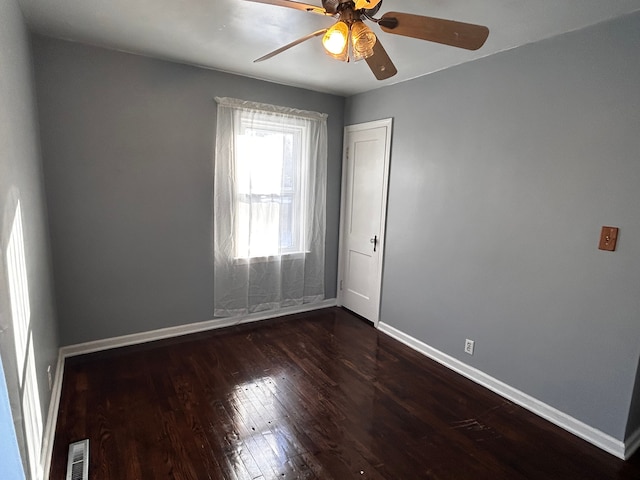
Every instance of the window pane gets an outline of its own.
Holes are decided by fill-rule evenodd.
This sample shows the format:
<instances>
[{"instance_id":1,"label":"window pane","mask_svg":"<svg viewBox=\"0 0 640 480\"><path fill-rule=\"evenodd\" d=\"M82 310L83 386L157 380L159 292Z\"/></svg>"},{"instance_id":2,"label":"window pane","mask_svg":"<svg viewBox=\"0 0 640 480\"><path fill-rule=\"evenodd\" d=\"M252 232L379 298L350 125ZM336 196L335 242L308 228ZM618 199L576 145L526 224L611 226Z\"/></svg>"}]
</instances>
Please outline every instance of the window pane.
<instances>
[{"instance_id":1,"label":"window pane","mask_svg":"<svg viewBox=\"0 0 640 480\"><path fill-rule=\"evenodd\" d=\"M239 135L237 143L237 170L238 192L242 193L279 194L281 189L282 181L283 151L283 144L281 136L273 135L262 137Z\"/></svg>"},{"instance_id":2,"label":"window pane","mask_svg":"<svg viewBox=\"0 0 640 480\"><path fill-rule=\"evenodd\" d=\"M249 245L249 252L251 257L258 257L279 255L279 203L275 202L270 202L268 198L264 198L263 201L252 202L251 207L251 222L250 220L251 235Z\"/></svg>"},{"instance_id":3,"label":"window pane","mask_svg":"<svg viewBox=\"0 0 640 480\"><path fill-rule=\"evenodd\" d=\"M280 221L284 228L282 229L280 243L282 249L293 249L298 246L296 241L294 228L293 227L294 223L293 206L294 208L292 195L283 196L281 197L280 216Z\"/></svg>"},{"instance_id":4,"label":"window pane","mask_svg":"<svg viewBox=\"0 0 640 480\"><path fill-rule=\"evenodd\" d=\"M257 121L254 117L252 122L243 119L241 134L236 136L236 252L236 256L245 258L270 256L303 251L302 235L304 219L302 213L303 195L306 189L302 172L306 171L303 164L308 161L301 156L302 149L303 129L297 125L278 125L271 123L265 118Z\"/></svg>"}]
</instances>

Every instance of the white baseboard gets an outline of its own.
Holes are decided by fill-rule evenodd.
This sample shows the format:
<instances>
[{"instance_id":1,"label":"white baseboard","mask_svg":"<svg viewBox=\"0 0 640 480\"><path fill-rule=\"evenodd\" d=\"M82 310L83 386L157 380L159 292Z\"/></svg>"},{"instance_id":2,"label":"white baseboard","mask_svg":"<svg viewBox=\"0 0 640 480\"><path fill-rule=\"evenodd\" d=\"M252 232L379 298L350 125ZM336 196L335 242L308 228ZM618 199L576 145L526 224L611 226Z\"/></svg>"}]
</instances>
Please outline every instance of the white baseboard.
<instances>
[{"instance_id":1,"label":"white baseboard","mask_svg":"<svg viewBox=\"0 0 640 480\"><path fill-rule=\"evenodd\" d=\"M607 452L619 458L624 459L630 457L629 448L623 442L574 418L567 414L511 386L432 347L384 322L380 322L378 326L379 330L450 369L460 374L534 413L569 432L589 442ZM629 446L634 445L636 449L640 444L640 429L630 437Z\"/></svg>"},{"instance_id":2,"label":"white baseboard","mask_svg":"<svg viewBox=\"0 0 640 480\"><path fill-rule=\"evenodd\" d=\"M56 366L54 381L52 385L51 395L45 428L43 435L43 442L41 454L41 463L43 475L43 479L48 480L56 428L60 400L62 387L62 383L64 371L64 357L59 353Z\"/></svg>"},{"instance_id":3,"label":"white baseboard","mask_svg":"<svg viewBox=\"0 0 640 480\"><path fill-rule=\"evenodd\" d=\"M329 299L316 303L284 308L277 311L268 311L234 317L228 317L171 327L88 342L62 347L60 351L64 358L68 357L121 347L144 343L189 334L264 320L336 306L336 299Z\"/></svg>"},{"instance_id":4,"label":"white baseboard","mask_svg":"<svg viewBox=\"0 0 640 480\"><path fill-rule=\"evenodd\" d=\"M640 428L637 428L625 441L625 459L629 459L640 447Z\"/></svg>"},{"instance_id":5,"label":"white baseboard","mask_svg":"<svg viewBox=\"0 0 640 480\"><path fill-rule=\"evenodd\" d=\"M44 475L44 480L48 480L62 387L65 359L74 356L143 343L226 327L275 318L287 315L312 311L336 306L336 299L328 299L316 303L284 308L276 312L272 311L261 312L244 316L215 319L203 322L194 323L144 332L66 346L60 348L45 430L43 434L43 443L41 459Z\"/></svg>"}]
</instances>

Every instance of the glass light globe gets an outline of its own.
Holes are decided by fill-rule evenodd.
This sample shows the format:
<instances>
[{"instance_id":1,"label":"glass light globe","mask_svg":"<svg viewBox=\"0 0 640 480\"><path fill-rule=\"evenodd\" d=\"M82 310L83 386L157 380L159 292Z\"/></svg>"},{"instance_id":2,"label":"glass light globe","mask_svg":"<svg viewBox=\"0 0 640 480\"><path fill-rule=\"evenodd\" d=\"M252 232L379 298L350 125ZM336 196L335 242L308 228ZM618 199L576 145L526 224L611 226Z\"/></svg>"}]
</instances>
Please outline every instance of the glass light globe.
<instances>
[{"instance_id":1,"label":"glass light globe","mask_svg":"<svg viewBox=\"0 0 640 480\"><path fill-rule=\"evenodd\" d=\"M363 58L367 58L373 55L373 48L377 40L375 34L361 21L355 21L351 27L351 38L354 52L354 56L358 59Z\"/></svg>"},{"instance_id":2,"label":"glass light globe","mask_svg":"<svg viewBox=\"0 0 640 480\"><path fill-rule=\"evenodd\" d=\"M347 24L341 21L339 21L330 28L325 34L322 41L327 52L333 56L340 56L346 50L349 32L349 28Z\"/></svg>"}]
</instances>

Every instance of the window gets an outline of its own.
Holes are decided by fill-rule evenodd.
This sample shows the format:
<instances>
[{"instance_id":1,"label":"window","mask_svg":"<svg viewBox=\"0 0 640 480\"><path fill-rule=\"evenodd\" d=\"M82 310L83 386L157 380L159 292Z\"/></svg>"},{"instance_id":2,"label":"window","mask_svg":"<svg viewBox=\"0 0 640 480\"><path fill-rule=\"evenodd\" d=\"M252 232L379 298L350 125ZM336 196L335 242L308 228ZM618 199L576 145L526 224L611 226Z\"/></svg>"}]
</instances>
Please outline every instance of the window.
<instances>
[{"instance_id":1,"label":"window","mask_svg":"<svg viewBox=\"0 0 640 480\"><path fill-rule=\"evenodd\" d=\"M213 198L214 316L233 316L320 301L324 299L324 258L327 155L327 118L325 114L227 98L216 98L217 107Z\"/></svg>"},{"instance_id":2,"label":"window","mask_svg":"<svg viewBox=\"0 0 640 480\"><path fill-rule=\"evenodd\" d=\"M237 189L235 207L235 257L240 258L266 257L285 254L306 252L304 206L308 201L308 153L306 147L307 132L303 125L293 119L277 124L265 119L256 119L244 112L240 117L240 129L236 137L235 178Z\"/></svg>"}]
</instances>

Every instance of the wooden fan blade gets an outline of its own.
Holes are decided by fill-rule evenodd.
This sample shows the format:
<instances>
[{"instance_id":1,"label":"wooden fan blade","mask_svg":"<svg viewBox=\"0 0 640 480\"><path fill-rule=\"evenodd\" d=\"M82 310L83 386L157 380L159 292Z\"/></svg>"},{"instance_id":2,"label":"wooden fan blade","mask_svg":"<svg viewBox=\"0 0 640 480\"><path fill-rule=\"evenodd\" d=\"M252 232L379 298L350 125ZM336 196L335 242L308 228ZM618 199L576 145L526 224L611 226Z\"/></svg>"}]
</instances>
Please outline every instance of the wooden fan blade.
<instances>
[{"instance_id":1,"label":"wooden fan blade","mask_svg":"<svg viewBox=\"0 0 640 480\"><path fill-rule=\"evenodd\" d=\"M484 44L489 34L489 29L483 26L448 20L404 13L394 12L387 12L378 22L383 31L438 43L470 50L477 50Z\"/></svg>"},{"instance_id":2,"label":"wooden fan blade","mask_svg":"<svg viewBox=\"0 0 640 480\"><path fill-rule=\"evenodd\" d=\"M328 29L322 29L307 35L296 40L286 45L275 50L264 56L254 60L254 63L260 62L271 58L299 44L312 38L326 33Z\"/></svg>"},{"instance_id":3,"label":"wooden fan blade","mask_svg":"<svg viewBox=\"0 0 640 480\"><path fill-rule=\"evenodd\" d=\"M379 80L384 80L393 76L398 72L378 38L373 48L374 54L366 59L365 60L376 78Z\"/></svg>"},{"instance_id":4,"label":"wooden fan blade","mask_svg":"<svg viewBox=\"0 0 640 480\"><path fill-rule=\"evenodd\" d=\"M316 6L294 1L288 0L245 0L250 2L259 3L280 6L314 13L324 15L333 15L333 14L326 12L324 8Z\"/></svg>"}]
</instances>

